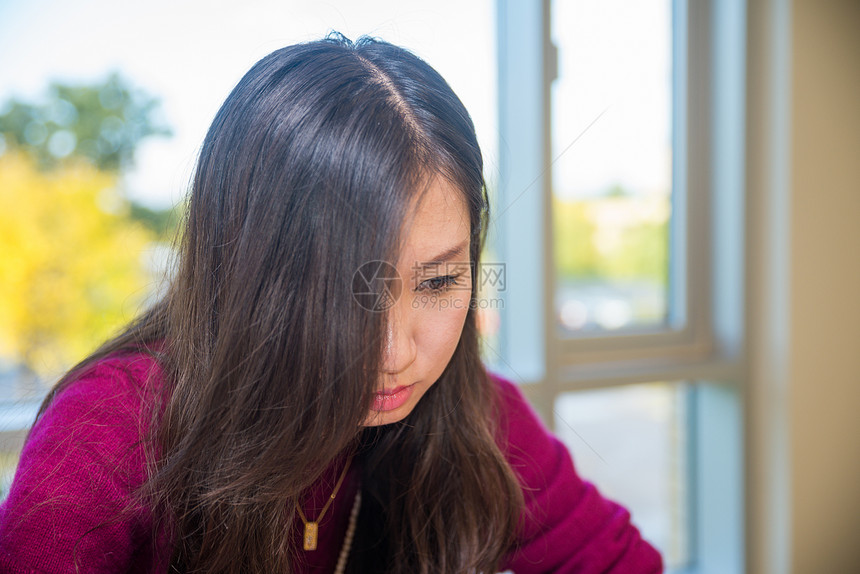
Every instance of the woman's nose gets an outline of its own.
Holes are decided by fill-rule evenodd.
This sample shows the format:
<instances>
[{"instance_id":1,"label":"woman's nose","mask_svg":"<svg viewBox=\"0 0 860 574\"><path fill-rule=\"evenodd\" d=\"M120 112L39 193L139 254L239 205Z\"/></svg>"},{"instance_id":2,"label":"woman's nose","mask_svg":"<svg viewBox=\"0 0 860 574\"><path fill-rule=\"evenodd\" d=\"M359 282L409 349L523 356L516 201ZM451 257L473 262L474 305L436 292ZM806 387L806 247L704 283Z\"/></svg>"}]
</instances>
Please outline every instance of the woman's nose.
<instances>
[{"instance_id":1,"label":"woman's nose","mask_svg":"<svg viewBox=\"0 0 860 574\"><path fill-rule=\"evenodd\" d=\"M402 320L396 307L391 310L387 323L385 347L383 357L383 371L387 374L394 375L404 372L415 360L417 353L416 345L411 333Z\"/></svg>"}]
</instances>

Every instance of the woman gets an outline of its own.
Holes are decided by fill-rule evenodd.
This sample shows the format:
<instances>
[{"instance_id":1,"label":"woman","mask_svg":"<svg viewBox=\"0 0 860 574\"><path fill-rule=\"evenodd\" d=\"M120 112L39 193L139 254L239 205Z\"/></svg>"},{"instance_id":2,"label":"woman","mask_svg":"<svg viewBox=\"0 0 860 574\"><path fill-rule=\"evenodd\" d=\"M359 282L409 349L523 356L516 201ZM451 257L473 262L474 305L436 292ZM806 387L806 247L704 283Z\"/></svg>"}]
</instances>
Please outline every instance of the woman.
<instances>
[{"instance_id":1,"label":"woman","mask_svg":"<svg viewBox=\"0 0 860 574\"><path fill-rule=\"evenodd\" d=\"M476 270L489 214L480 153L469 115L443 79L428 65L405 50L368 38L355 43L335 35L324 40L287 47L262 59L245 75L218 112L203 144L192 187L176 274L164 299L62 379L45 400L29 436L8 498L0 510L0 565L4 571L159 572L491 572L507 568L519 572L659 572L660 558L629 522L629 514L578 479L566 449L545 430L512 383L487 374L480 360L475 320Z\"/></svg>"}]
</instances>

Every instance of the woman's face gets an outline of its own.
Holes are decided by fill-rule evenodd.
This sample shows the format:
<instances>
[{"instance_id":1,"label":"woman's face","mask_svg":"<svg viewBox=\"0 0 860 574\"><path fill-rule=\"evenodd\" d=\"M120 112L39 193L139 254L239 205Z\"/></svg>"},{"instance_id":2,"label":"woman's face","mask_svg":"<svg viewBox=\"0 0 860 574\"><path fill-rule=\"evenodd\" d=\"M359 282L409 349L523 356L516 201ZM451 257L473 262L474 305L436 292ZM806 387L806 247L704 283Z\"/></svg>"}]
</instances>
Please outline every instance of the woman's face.
<instances>
[{"instance_id":1,"label":"woman's face","mask_svg":"<svg viewBox=\"0 0 860 574\"><path fill-rule=\"evenodd\" d=\"M388 327L384 351L383 373L379 378L373 405L364 426L384 425L402 420L414 409L417 403L442 374L457 347L469 307L471 291L470 231L469 218L463 194L441 177L433 180L404 232L397 269L402 280L402 289L399 297L388 311Z\"/></svg>"}]
</instances>

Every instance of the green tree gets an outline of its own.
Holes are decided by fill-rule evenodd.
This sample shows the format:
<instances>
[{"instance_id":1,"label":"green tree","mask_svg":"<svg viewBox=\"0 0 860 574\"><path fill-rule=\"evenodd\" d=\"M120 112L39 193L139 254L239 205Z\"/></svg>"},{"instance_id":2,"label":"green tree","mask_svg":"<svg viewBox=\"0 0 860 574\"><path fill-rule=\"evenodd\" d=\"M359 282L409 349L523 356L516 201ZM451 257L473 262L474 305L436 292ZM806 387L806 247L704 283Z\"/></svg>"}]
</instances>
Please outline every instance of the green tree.
<instances>
[{"instance_id":1,"label":"green tree","mask_svg":"<svg viewBox=\"0 0 860 574\"><path fill-rule=\"evenodd\" d=\"M160 101L135 88L115 71L103 81L90 85L71 85L54 82L49 85L46 100L35 104L12 99L6 103L0 116L0 130L6 147L18 149L35 158L40 169L47 170L56 168L68 157L85 158L101 171L118 172L133 166L135 152L140 142L149 136L168 136L172 133L158 118Z\"/></svg>"},{"instance_id":2,"label":"green tree","mask_svg":"<svg viewBox=\"0 0 860 574\"><path fill-rule=\"evenodd\" d=\"M553 196L553 212L555 232L555 252L556 266L561 277L566 279L577 278L592 278L598 275L601 261L600 256L594 244L595 223L588 217L587 202L581 201L566 201Z\"/></svg>"},{"instance_id":3,"label":"green tree","mask_svg":"<svg viewBox=\"0 0 860 574\"><path fill-rule=\"evenodd\" d=\"M642 223L625 230L622 245L603 260L603 274L614 279L641 279L648 280L661 285L666 285L668 278L668 223Z\"/></svg>"},{"instance_id":4,"label":"green tree","mask_svg":"<svg viewBox=\"0 0 860 574\"><path fill-rule=\"evenodd\" d=\"M564 200L554 197L553 210L555 230L555 252L556 266L562 279L644 280L666 285L668 273L668 219L639 216L628 217L642 209L642 200L632 196L616 185L605 196L579 200ZM610 208L619 213L627 214L625 223L614 223L614 228L607 229L596 215L600 208ZM598 246L598 231L613 234L613 241Z\"/></svg>"}]
</instances>

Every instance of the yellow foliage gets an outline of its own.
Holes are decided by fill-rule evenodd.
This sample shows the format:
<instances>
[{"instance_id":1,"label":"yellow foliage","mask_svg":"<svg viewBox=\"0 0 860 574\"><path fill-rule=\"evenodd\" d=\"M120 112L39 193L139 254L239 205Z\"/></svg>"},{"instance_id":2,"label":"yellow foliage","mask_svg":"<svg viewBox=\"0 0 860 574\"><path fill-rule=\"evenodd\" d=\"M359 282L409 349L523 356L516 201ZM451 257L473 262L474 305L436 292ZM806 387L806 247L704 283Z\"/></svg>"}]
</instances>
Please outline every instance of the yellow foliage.
<instances>
[{"instance_id":1,"label":"yellow foliage","mask_svg":"<svg viewBox=\"0 0 860 574\"><path fill-rule=\"evenodd\" d=\"M39 172L27 155L8 152L0 157L0 356L25 365L43 375L54 374L76 362L135 315L149 288L151 281L142 263L142 254L153 239L150 233L139 224L128 219L128 206L116 189L116 178L85 163L72 163L51 172Z\"/></svg>"}]
</instances>

